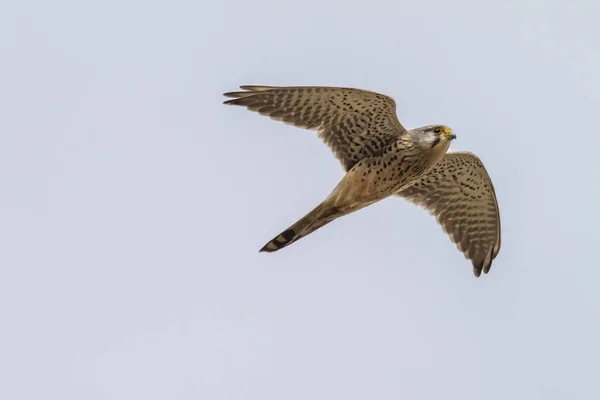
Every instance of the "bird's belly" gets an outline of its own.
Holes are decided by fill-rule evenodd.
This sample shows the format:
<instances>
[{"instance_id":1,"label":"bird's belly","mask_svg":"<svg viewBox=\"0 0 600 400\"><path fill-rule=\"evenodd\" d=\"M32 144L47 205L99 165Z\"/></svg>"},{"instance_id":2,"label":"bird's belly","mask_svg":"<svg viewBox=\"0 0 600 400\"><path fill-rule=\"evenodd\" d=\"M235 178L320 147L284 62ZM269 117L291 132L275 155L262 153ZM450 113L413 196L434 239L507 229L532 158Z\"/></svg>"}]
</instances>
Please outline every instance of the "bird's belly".
<instances>
[{"instance_id":1,"label":"bird's belly","mask_svg":"<svg viewBox=\"0 0 600 400\"><path fill-rule=\"evenodd\" d=\"M351 171L349 171L340 184L341 188L340 193L341 197L350 200L360 202L371 202L380 200L393 194L407 187L422 176L427 171L427 162L421 157L390 157L373 160L368 160L355 166Z\"/></svg>"}]
</instances>

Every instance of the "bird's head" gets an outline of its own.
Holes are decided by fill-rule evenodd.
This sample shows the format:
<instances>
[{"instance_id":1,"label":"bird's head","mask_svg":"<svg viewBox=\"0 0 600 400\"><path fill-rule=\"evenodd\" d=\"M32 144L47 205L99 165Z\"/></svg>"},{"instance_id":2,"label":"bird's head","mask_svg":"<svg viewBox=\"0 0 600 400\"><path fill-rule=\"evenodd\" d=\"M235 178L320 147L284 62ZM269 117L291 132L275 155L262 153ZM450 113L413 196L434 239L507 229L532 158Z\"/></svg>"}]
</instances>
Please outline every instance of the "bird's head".
<instances>
[{"instance_id":1,"label":"bird's head","mask_svg":"<svg viewBox=\"0 0 600 400\"><path fill-rule=\"evenodd\" d=\"M444 125L431 125L418 128L413 130L413 139L415 143L425 151L436 150L442 150L444 153L448 148L452 140L456 139L456 136L450 128Z\"/></svg>"}]
</instances>

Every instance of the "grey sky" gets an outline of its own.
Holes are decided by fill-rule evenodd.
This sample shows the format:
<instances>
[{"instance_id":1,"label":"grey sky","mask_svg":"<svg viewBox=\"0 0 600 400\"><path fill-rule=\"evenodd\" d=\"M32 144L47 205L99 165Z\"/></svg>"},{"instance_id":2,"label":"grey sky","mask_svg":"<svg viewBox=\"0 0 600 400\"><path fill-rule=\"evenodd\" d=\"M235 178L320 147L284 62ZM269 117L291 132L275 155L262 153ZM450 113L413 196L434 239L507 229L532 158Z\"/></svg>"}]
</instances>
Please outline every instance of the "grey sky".
<instances>
[{"instance_id":1,"label":"grey sky","mask_svg":"<svg viewBox=\"0 0 600 400\"><path fill-rule=\"evenodd\" d=\"M599 190L600 30L597 20L600 4L593 1L368 1L242 1L207 2L91 1L8 1L0 7L0 268L0 399L286 399L599 399L600 307ZM299 130L237 108L223 106L221 94L243 84L351 86L380 91L395 97L400 121L409 128L435 123L449 124L459 136L450 150L471 150L482 158L496 186L503 224L503 247L489 274L476 280L468 263L427 213L399 199L390 199L343 218L276 254L257 253L259 248L323 199L343 175L338 162L312 132Z\"/></svg>"}]
</instances>

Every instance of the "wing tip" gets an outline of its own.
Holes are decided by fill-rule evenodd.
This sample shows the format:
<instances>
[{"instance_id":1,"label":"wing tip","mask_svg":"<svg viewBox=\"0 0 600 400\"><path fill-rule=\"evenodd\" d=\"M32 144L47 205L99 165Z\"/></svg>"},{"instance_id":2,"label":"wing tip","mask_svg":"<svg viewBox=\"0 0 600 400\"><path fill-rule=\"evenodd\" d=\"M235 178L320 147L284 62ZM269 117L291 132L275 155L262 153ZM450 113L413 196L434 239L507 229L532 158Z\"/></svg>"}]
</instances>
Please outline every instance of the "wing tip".
<instances>
[{"instance_id":1,"label":"wing tip","mask_svg":"<svg viewBox=\"0 0 600 400\"><path fill-rule=\"evenodd\" d=\"M243 91L235 91L223 93L224 96L229 97L237 97L247 95L257 92L266 91L276 88L275 86L255 85L240 85L239 88Z\"/></svg>"},{"instance_id":2,"label":"wing tip","mask_svg":"<svg viewBox=\"0 0 600 400\"><path fill-rule=\"evenodd\" d=\"M267 91L276 88L275 86L261 85L240 85L239 88L246 91L252 91L256 92L257 91Z\"/></svg>"},{"instance_id":3,"label":"wing tip","mask_svg":"<svg viewBox=\"0 0 600 400\"><path fill-rule=\"evenodd\" d=\"M475 264L474 262L473 267L473 272L475 277L478 278L480 277L482 270L482 265L480 264Z\"/></svg>"},{"instance_id":4,"label":"wing tip","mask_svg":"<svg viewBox=\"0 0 600 400\"><path fill-rule=\"evenodd\" d=\"M258 85L242 85L238 87L244 91L237 91L227 92L223 93L223 96L233 99L224 101L223 104L228 105L243 105L236 102L236 100L240 100L254 95L258 93L268 91L277 87L272 86Z\"/></svg>"},{"instance_id":5,"label":"wing tip","mask_svg":"<svg viewBox=\"0 0 600 400\"><path fill-rule=\"evenodd\" d=\"M490 270L494 260L497 254L494 250L496 249L493 247L487 255L485 259L479 262L473 260L473 272L476 277L480 277L481 273L488 274Z\"/></svg>"}]
</instances>

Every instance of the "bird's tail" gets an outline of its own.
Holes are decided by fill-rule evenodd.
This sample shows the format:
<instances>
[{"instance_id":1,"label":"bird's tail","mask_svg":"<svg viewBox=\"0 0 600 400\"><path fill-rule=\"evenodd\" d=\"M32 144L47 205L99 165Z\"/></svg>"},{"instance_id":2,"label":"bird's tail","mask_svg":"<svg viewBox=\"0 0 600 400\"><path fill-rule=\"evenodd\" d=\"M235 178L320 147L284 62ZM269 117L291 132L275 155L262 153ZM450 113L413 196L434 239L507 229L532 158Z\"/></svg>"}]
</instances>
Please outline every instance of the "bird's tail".
<instances>
[{"instance_id":1,"label":"bird's tail","mask_svg":"<svg viewBox=\"0 0 600 400\"><path fill-rule=\"evenodd\" d=\"M287 229L267 243L260 251L263 252L273 252L281 249L304 237L344 214L336 207L330 206L326 200L317 206L309 213Z\"/></svg>"}]
</instances>

